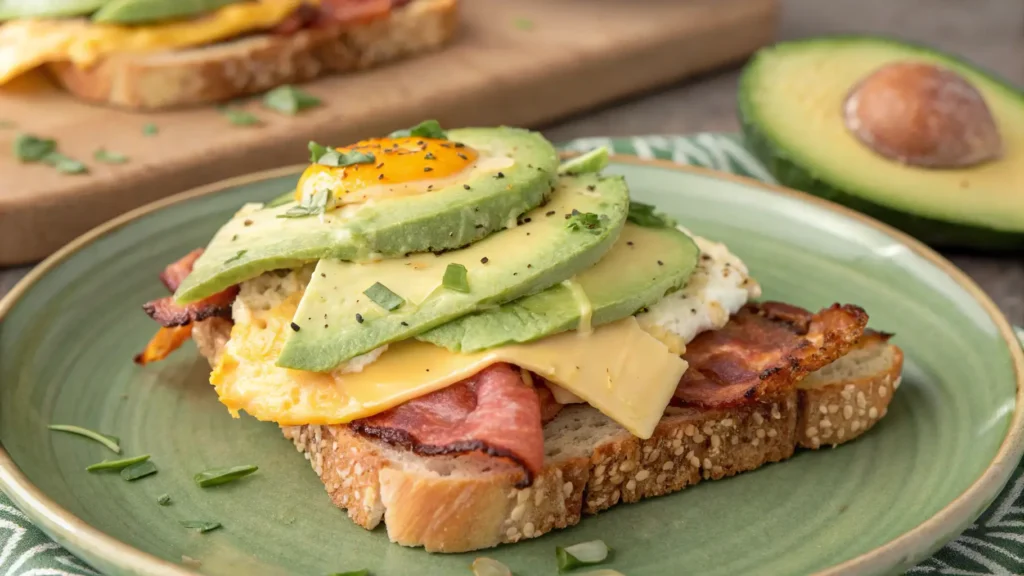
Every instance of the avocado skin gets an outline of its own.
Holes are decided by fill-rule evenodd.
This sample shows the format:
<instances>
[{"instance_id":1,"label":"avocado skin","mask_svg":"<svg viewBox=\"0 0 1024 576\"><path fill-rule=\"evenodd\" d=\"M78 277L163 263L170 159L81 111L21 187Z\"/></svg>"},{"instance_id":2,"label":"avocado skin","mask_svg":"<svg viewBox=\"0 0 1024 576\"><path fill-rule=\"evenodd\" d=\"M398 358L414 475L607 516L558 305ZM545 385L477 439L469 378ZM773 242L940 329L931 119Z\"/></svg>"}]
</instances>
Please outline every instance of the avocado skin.
<instances>
[{"instance_id":1,"label":"avocado skin","mask_svg":"<svg viewBox=\"0 0 1024 576\"><path fill-rule=\"evenodd\" d=\"M589 298L592 308L591 326L607 324L634 314L638 310L653 304L685 283L695 269L700 252L693 240L685 234L673 228L651 229L627 223L615 244L606 256L591 268L578 274L575 279ZM580 307L569 288L561 284L505 304L498 308L463 317L421 334L418 339L458 352L473 352L511 344L525 343L577 328L581 317Z\"/></svg>"},{"instance_id":2,"label":"avocado skin","mask_svg":"<svg viewBox=\"0 0 1024 576\"><path fill-rule=\"evenodd\" d=\"M320 261L293 319L302 328L289 334L276 364L281 367L318 372L330 371L350 359L389 343L408 339L456 318L542 291L591 267L609 251L622 231L628 210L629 196L624 179L619 176L600 177L594 174L560 178L549 203L524 215L522 225L493 234L478 244L438 256L427 255L426 262L434 269L403 268L413 261L399 261L402 272L388 274L372 267L357 267L329 259ZM380 281L408 301L394 312L384 312L359 295L373 281ZM448 290L440 284L444 269L450 262L468 266L470 294ZM564 216L574 209L604 215L606 219L598 230L570 230ZM408 300L409 284L419 281L427 288L437 284L420 303ZM525 243L532 243L535 249L521 250Z\"/></svg>"},{"instance_id":3,"label":"avocado skin","mask_svg":"<svg viewBox=\"0 0 1024 576\"><path fill-rule=\"evenodd\" d=\"M896 209L865 199L854 191L838 187L817 175L812 167L806 167L794 161L787 153L760 125L750 96L756 88L752 86L760 52L745 66L739 82L738 115L746 147L783 186L812 194L848 207L895 227L928 244L939 247L957 247L1017 251L1024 249L1024 232L1012 232L936 219ZM1024 107L1024 93L989 71L963 59L927 46L878 36L864 35L837 35L824 38L810 38L779 43L774 46L814 45L821 42L877 42L928 53L971 68L992 82L1001 85L1009 92L1020 94L1020 102ZM1013 162L1008 157L1001 162Z\"/></svg>"},{"instance_id":4,"label":"avocado skin","mask_svg":"<svg viewBox=\"0 0 1024 576\"><path fill-rule=\"evenodd\" d=\"M475 147L499 144L516 154L516 165L503 171L500 179L487 172L468 181L469 191L458 185L419 195L384 200L358 208L356 217L333 225L324 225L315 217L293 219L276 217L297 205L293 202L254 212L250 210L236 216L219 230L174 296L180 304L195 301L271 270L295 268L322 258L349 260L402 257L407 254L455 249L471 244L506 226L509 221L542 203L551 192L559 159L554 147L538 133L515 127L450 129L449 139Z\"/></svg>"}]
</instances>

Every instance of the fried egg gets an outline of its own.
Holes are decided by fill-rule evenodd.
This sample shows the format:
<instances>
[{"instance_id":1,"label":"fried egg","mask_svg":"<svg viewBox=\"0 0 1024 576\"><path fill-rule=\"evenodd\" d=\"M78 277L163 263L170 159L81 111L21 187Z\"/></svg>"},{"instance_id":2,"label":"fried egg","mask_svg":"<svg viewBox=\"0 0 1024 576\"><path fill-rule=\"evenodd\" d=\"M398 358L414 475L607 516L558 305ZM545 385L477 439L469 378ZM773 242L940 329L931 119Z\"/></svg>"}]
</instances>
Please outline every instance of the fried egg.
<instances>
[{"instance_id":1,"label":"fried egg","mask_svg":"<svg viewBox=\"0 0 1024 576\"><path fill-rule=\"evenodd\" d=\"M514 161L506 156L490 156L487 151L444 139L405 137L364 140L350 146L335 149L341 153L356 152L373 155L374 161L341 167L334 167L317 164L310 165L301 177L295 191L295 201L302 202L325 190L331 191L333 206L366 202L370 200L427 193L454 185L460 185L483 174L494 173L512 166Z\"/></svg>"}]
</instances>

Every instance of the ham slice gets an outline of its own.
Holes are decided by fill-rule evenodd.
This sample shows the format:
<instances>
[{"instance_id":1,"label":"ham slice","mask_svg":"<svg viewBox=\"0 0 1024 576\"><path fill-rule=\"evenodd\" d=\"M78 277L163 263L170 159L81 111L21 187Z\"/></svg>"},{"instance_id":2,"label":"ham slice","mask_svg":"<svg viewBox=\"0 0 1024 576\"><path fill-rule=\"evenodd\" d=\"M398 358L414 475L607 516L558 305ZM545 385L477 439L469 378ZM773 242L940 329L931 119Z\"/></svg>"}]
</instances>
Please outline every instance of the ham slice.
<instances>
[{"instance_id":1,"label":"ham slice","mask_svg":"<svg viewBox=\"0 0 1024 576\"><path fill-rule=\"evenodd\" d=\"M815 314L795 306L774 302L746 305L721 330L705 332L689 343L683 357L690 365L681 379L672 401L672 405L716 408L732 406L769 397L778 392L789 389L808 374L821 368L847 353L858 341L864 333L868 319L866 312L857 306L836 304Z\"/></svg>"},{"instance_id":2,"label":"ham slice","mask_svg":"<svg viewBox=\"0 0 1024 576\"><path fill-rule=\"evenodd\" d=\"M199 301L183 305L176 302L172 295L145 303L142 308L164 328L183 326L212 317L221 317L230 318L232 304L239 290L236 285ZM171 292L175 291L183 280L191 273L194 263L202 254L205 249L199 248L166 267L160 275L160 279Z\"/></svg>"},{"instance_id":3,"label":"ham slice","mask_svg":"<svg viewBox=\"0 0 1024 576\"><path fill-rule=\"evenodd\" d=\"M512 461L521 466L525 473L520 485L529 485L543 468L544 450L540 399L534 388L524 382L519 370L506 364L495 364L472 377L422 397L416 398L383 413L348 424L356 432L407 448L421 455L435 455L477 452Z\"/></svg>"}]
</instances>

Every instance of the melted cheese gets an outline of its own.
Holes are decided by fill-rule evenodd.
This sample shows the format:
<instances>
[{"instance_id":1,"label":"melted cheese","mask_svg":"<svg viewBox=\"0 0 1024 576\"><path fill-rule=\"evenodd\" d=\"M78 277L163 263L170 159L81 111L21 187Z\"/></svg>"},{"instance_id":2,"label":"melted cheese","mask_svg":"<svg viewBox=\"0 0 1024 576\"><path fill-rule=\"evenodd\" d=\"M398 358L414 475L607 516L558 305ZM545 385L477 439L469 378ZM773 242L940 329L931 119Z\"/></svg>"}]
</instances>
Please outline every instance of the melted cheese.
<instances>
[{"instance_id":1,"label":"melted cheese","mask_svg":"<svg viewBox=\"0 0 1024 576\"><path fill-rule=\"evenodd\" d=\"M28 19L11 21L0 25L0 84L36 67L49 62L69 61L83 68L110 54L178 49L209 44L236 37L246 32L269 29L279 23L296 10L303 0L260 0L233 4L201 17L142 26L122 26L92 23L85 19Z\"/></svg>"},{"instance_id":2,"label":"melted cheese","mask_svg":"<svg viewBox=\"0 0 1024 576\"><path fill-rule=\"evenodd\" d=\"M460 381L497 362L507 362L537 373L594 406L635 435L644 438L650 437L688 364L639 327L634 316L597 328L585 339L570 331L529 344L509 346L472 354L459 354L413 339L394 344L375 361L356 372L319 373L278 368L275 364L301 292L297 291L271 305L262 304L245 307L243 293L235 305L242 306L230 338L210 378L222 402L236 415L240 409L259 419L273 421L282 425L337 424L367 417Z\"/></svg>"}]
</instances>

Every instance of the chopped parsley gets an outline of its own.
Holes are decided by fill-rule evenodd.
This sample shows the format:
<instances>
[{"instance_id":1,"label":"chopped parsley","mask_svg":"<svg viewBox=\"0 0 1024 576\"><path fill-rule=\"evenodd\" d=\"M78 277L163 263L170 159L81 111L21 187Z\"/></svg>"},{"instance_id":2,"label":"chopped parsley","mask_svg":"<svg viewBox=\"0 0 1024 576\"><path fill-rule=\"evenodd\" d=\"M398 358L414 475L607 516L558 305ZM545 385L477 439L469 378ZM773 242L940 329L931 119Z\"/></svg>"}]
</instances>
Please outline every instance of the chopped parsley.
<instances>
[{"instance_id":1,"label":"chopped parsley","mask_svg":"<svg viewBox=\"0 0 1024 576\"><path fill-rule=\"evenodd\" d=\"M447 140L447 134L441 127L438 121L433 119L426 120L409 129L398 130L393 132L389 135L390 138L413 137L439 139Z\"/></svg>"},{"instance_id":2,"label":"chopped parsley","mask_svg":"<svg viewBox=\"0 0 1024 576\"><path fill-rule=\"evenodd\" d=\"M121 164L125 163L129 160L127 156L118 152L106 150L105 148L100 148L95 151L93 156L96 161L109 164Z\"/></svg>"},{"instance_id":3,"label":"chopped parsley","mask_svg":"<svg viewBox=\"0 0 1024 576\"><path fill-rule=\"evenodd\" d=\"M52 153L56 150L56 141L53 139L42 138L29 134L19 134L16 138L13 146L15 155L21 162L37 162L42 160L48 155Z\"/></svg>"},{"instance_id":4,"label":"chopped parsley","mask_svg":"<svg viewBox=\"0 0 1024 576\"><path fill-rule=\"evenodd\" d=\"M102 444L112 451L117 454L121 454L121 449L119 445L119 439L116 437L100 433L80 427L71 425L48 425L49 430L71 433L91 439Z\"/></svg>"},{"instance_id":5,"label":"chopped parsley","mask_svg":"<svg viewBox=\"0 0 1024 576\"><path fill-rule=\"evenodd\" d=\"M194 476L194 480L198 486L203 488L216 486L231 482L252 474L258 470L258 467L254 465L242 465L228 468L205 471L198 473Z\"/></svg>"},{"instance_id":6,"label":"chopped parsley","mask_svg":"<svg viewBox=\"0 0 1024 576\"><path fill-rule=\"evenodd\" d=\"M184 520L186 521L179 521L182 526L188 529L196 530L200 533L205 533L222 527L221 523L209 521L198 521Z\"/></svg>"},{"instance_id":7,"label":"chopped parsley","mask_svg":"<svg viewBox=\"0 0 1024 576\"><path fill-rule=\"evenodd\" d=\"M631 200L627 217L628 221L641 226L652 228L659 228L674 227L676 224L675 220L664 214L656 211L655 206L634 201Z\"/></svg>"},{"instance_id":8,"label":"chopped parsley","mask_svg":"<svg viewBox=\"0 0 1024 576\"><path fill-rule=\"evenodd\" d=\"M119 471L129 467L149 460L150 455L146 454L135 457L115 460L108 460L88 466L85 470L89 472L104 471Z\"/></svg>"},{"instance_id":9,"label":"chopped parsley","mask_svg":"<svg viewBox=\"0 0 1024 576\"><path fill-rule=\"evenodd\" d=\"M291 85L282 85L267 92L264 96L262 102L263 106L269 109L288 115L295 115L303 110L322 105L321 100Z\"/></svg>"},{"instance_id":10,"label":"chopped parsley","mask_svg":"<svg viewBox=\"0 0 1024 576\"><path fill-rule=\"evenodd\" d=\"M452 263L447 266L442 281L443 286L448 289L459 292L466 293L470 293L467 270L463 264Z\"/></svg>"},{"instance_id":11,"label":"chopped parsley","mask_svg":"<svg viewBox=\"0 0 1024 576\"><path fill-rule=\"evenodd\" d=\"M527 18L517 18L514 22L515 27L521 30L528 31L533 29L534 25L533 21Z\"/></svg>"},{"instance_id":12,"label":"chopped parsley","mask_svg":"<svg viewBox=\"0 0 1024 576\"><path fill-rule=\"evenodd\" d=\"M278 214L277 218L300 218L324 214L328 209L332 194L330 190L323 189L317 192L311 197L305 199L296 206L291 208L283 214Z\"/></svg>"},{"instance_id":13,"label":"chopped parsley","mask_svg":"<svg viewBox=\"0 0 1024 576\"><path fill-rule=\"evenodd\" d=\"M313 141L310 143L311 157L317 156L315 160L311 160L316 164L332 167L342 167L359 164L375 163L376 157L371 153L366 153L355 150L347 152L341 152L332 148L326 148L323 153L318 155L313 150Z\"/></svg>"},{"instance_id":14,"label":"chopped parsley","mask_svg":"<svg viewBox=\"0 0 1024 576\"><path fill-rule=\"evenodd\" d=\"M238 251L235 255L225 261L224 264L229 264L241 259L247 252L246 248Z\"/></svg>"},{"instance_id":15,"label":"chopped parsley","mask_svg":"<svg viewBox=\"0 0 1024 576\"><path fill-rule=\"evenodd\" d=\"M369 299L388 311L395 310L405 302L403 298L398 295L379 282L376 282L369 288L363 292Z\"/></svg>"},{"instance_id":16,"label":"chopped parsley","mask_svg":"<svg viewBox=\"0 0 1024 576\"><path fill-rule=\"evenodd\" d=\"M0 120L0 129L4 129L13 128L17 125L14 122L6 120Z\"/></svg>"},{"instance_id":17,"label":"chopped parsley","mask_svg":"<svg viewBox=\"0 0 1024 576\"><path fill-rule=\"evenodd\" d=\"M237 108L225 107L220 109L222 113L232 125L239 126L258 126L264 124L257 116L250 112Z\"/></svg>"},{"instance_id":18,"label":"chopped parsley","mask_svg":"<svg viewBox=\"0 0 1024 576\"><path fill-rule=\"evenodd\" d=\"M607 220L607 216L589 212L585 213L580 212L574 209L567 219L566 226L569 230L576 231L588 231L595 234L599 234L603 223Z\"/></svg>"},{"instance_id":19,"label":"chopped parsley","mask_svg":"<svg viewBox=\"0 0 1024 576\"><path fill-rule=\"evenodd\" d=\"M59 172L67 174L80 174L87 173L88 169L86 165L79 161L64 155L58 152L51 152L42 159L42 162L53 167Z\"/></svg>"},{"instance_id":20,"label":"chopped parsley","mask_svg":"<svg viewBox=\"0 0 1024 576\"><path fill-rule=\"evenodd\" d=\"M152 123L147 123L142 127L142 131L143 135L148 136L153 136L158 134L159 130L158 126Z\"/></svg>"},{"instance_id":21,"label":"chopped parsley","mask_svg":"<svg viewBox=\"0 0 1024 576\"><path fill-rule=\"evenodd\" d=\"M151 460L147 460L142 462L135 464L121 470L121 477L127 481L133 481L157 473L157 469Z\"/></svg>"}]
</instances>

